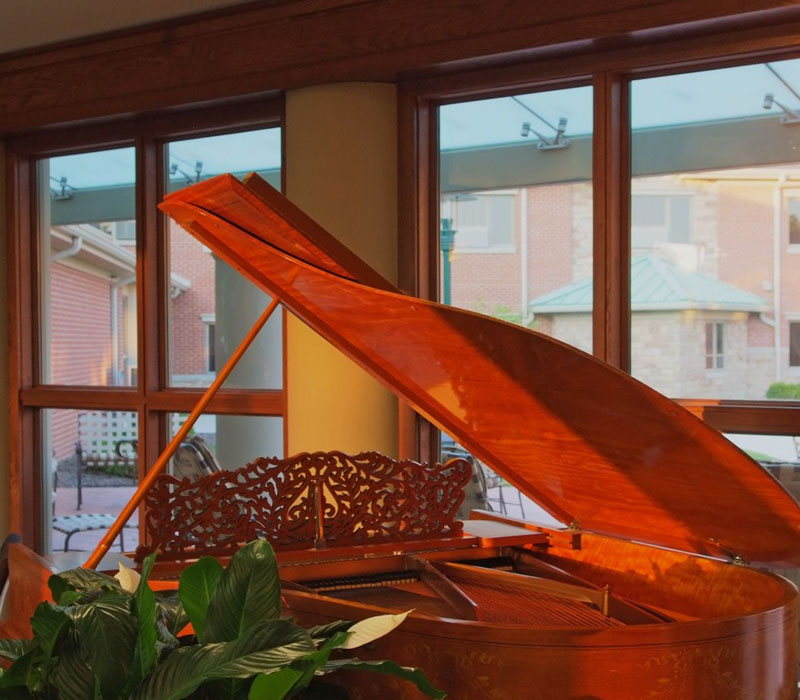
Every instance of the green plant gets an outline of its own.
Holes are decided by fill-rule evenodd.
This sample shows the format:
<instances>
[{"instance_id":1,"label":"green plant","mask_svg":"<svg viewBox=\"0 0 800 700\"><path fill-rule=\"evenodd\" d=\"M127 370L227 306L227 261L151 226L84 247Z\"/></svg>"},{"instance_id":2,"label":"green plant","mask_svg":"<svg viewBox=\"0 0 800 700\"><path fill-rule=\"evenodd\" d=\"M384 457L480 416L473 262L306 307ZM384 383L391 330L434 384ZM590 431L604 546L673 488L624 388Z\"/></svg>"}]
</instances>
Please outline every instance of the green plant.
<instances>
[{"instance_id":1,"label":"green plant","mask_svg":"<svg viewBox=\"0 0 800 700\"><path fill-rule=\"evenodd\" d=\"M795 399L800 400L800 383L780 382L775 382L770 385L765 396L769 399Z\"/></svg>"},{"instance_id":2,"label":"green plant","mask_svg":"<svg viewBox=\"0 0 800 700\"><path fill-rule=\"evenodd\" d=\"M444 694L432 686L420 670L402 667L390 661L366 662L351 658L330 659L333 650L354 648L385 634L403 621L405 615L378 616L353 624L343 621L307 629L281 617L281 593L275 556L267 541L255 541L240 549L225 569L212 557L204 557L183 571L177 592L152 591L147 581L154 562L153 554L144 561L141 575L123 567L116 579L90 570L76 569L51 577L49 584L55 603L41 602L31 620L32 640L0 640L0 656L12 662L0 677L0 698L39 700L175 700L186 698L216 700L274 700L302 696L320 676L347 668L392 674L408 680L432 698L444 698ZM185 634L189 622L194 633Z\"/></svg>"}]
</instances>

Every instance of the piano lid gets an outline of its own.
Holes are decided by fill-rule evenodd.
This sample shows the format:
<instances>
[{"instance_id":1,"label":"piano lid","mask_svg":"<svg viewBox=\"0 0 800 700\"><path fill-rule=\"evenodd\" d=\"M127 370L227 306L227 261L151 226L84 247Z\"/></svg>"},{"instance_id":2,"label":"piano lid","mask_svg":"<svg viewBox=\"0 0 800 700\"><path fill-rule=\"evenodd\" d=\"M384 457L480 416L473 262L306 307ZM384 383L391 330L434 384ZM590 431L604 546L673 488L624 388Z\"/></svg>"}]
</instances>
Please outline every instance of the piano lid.
<instances>
[{"instance_id":1,"label":"piano lid","mask_svg":"<svg viewBox=\"0 0 800 700\"><path fill-rule=\"evenodd\" d=\"M555 517L589 531L722 558L737 555L748 561L784 565L800 564L800 506L762 467L722 436L675 403L622 372L570 346L527 329L470 312L362 284L363 266L357 271L333 249L317 242L318 225L305 226L296 209L277 191L243 186L224 176L171 194L160 207L251 281L280 300L302 320ZM262 218L252 212L265 206L271 211Z\"/></svg>"}]
</instances>

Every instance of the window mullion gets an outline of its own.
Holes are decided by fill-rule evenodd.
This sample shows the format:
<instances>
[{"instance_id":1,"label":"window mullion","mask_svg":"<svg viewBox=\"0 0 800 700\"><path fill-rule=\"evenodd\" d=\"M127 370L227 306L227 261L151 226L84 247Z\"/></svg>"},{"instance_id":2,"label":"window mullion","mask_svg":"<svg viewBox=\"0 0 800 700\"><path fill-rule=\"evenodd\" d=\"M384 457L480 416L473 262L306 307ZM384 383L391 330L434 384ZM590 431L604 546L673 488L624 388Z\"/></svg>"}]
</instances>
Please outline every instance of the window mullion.
<instances>
[{"instance_id":1,"label":"window mullion","mask_svg":"<svg viewBox=\"0 0 800 700\"><path fill-rule=\"evenodd\" d=\"M593 341L594 355L624 370L630 369L630 303L629 299L630 261L630 175L629 84L626 77L618 73L605 71L594 76L593 205L594 233Z\"/></svg>"}]
</instances>

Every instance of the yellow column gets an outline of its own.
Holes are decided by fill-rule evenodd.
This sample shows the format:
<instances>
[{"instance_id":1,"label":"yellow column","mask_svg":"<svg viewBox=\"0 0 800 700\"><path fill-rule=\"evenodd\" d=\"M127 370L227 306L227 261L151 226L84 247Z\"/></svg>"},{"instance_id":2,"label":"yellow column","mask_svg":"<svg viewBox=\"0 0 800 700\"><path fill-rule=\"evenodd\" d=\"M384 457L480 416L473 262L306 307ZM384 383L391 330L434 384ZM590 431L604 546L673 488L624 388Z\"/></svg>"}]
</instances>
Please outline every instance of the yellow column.
<instances>
[{"instance_id":1,"label":"yellow column","mask_svg":"<svg viewBox=\"0 0 800 700\"><path fill-rule=\"evenodd\" d=\"M390 281L396 281L397 195L396 87L390 84L352 83L313 87L289 92L286 97L286 188L288 197ZM303 451L336 449L352 453L373 449L396 457L397 445L397 402L393 395L290 314L287 320L287 455Z\"/></svg>"}]
</instances>

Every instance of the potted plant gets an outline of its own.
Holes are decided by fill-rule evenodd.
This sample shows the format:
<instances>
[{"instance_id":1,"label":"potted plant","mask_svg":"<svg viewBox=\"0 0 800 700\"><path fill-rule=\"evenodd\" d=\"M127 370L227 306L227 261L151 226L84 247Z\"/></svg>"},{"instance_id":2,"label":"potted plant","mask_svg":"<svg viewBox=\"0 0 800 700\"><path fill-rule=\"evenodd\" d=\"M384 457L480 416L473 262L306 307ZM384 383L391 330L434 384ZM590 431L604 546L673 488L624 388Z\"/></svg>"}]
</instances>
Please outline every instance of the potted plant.
<instances>
[{"instance_id":1,"label":"potted plant","mask_svg":"<svg viewBox=\"0 0 800 700\"><path fill-rule=\"evenodd\" d=\"M257 540L238 550L225 569L213 557L203 557L183 571L177 591L153 591L147 583L155 555L144 560L141 574L123 567L117 577L79 568L51 577L49 584L55 603L41 602L31 619L33 639L0 641L0 655L10 663L0 677L0 698L43 700L176 700L184 699L277 700L310 694L321 677L340 670L365 670L396 675L412 683L431 698L444 698L419 669L407 668L390 661L364 661L354 658L330 658L335 649L352 649L382 636L402 622L406 615L382 615L353 624L343 621L306 629L281 616L281 591L275 554L268 542ZM329 687L321 697L347 697Z\"/></svg>"}]
</instances>

